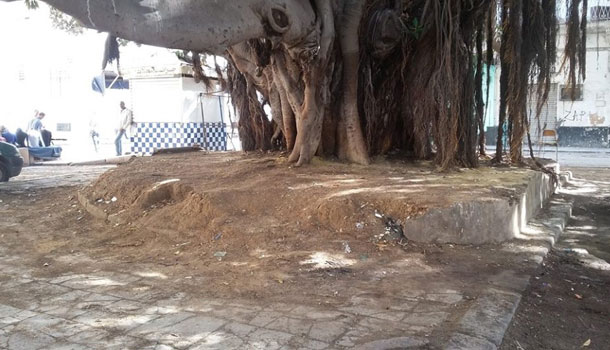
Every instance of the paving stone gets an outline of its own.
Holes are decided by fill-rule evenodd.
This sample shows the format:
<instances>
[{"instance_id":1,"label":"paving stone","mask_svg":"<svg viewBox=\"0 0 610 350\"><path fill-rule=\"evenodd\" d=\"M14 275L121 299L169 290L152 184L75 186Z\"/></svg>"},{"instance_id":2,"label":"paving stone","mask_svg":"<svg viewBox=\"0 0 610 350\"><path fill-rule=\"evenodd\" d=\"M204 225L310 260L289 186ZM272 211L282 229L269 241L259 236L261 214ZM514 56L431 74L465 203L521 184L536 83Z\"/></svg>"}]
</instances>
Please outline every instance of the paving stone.
<instances>
[{"instance_id":1,"label":"paving stone","mask_svg":"<svg viewBox=\"0 0 610 350\"><path fill-rule=\"evenodd\" d=\"M15 324L24 320L28 318L33 317L39 315L38 313L32 312L28 310L19 310L18 312L14 313L10 316L6 317L1 317L0 320L0 327L3 327L10 324Z\"/></svg>"},{"instance_id":2,"label":"paving stone","mask_svg":"<svg viewBox=\"0 0 610 350\"><path fill-rule=\"evenodd\" d=\"M156 318L158 316L150 315L121 315L97 311L95 311L86 313L75 318L72 320L95 327L114 328L124 330L130 330L148 322Z\"/></svg>"},{"instance_id":3,"label":"paving stone","mask_svg":"<svg viewBox=\"0 0 610 350\"><path fill-rule=\"evenodd\" d=\"M376 330L392 332L398 331L401 332L405 332L409 330L411 326L405 323L401 322L389 322L386 320L381 319L372 317L363 317L356 325L367 328L370 331L366 333L376 332Z\"/></svg>"},{"instance_id":4,"label":"paving stone","mask_svg":"<svg viewBox=\"0 0 610 350\"><path fill-rule=\"evenodd\" d=\"M215 309L210 312L211 315L235 321L244 323L248 323L254 319L257 315L257 311L250 310L238 307L230 306L230 307Z\"/></svg>"},{"instance_id":5,"label":"paving stone","mask_svg":"<svg viewBox=\"0 0 610 350\"><path fill-rule=\"evenodd\" d=\"M479 338L487 339L498 347L501 343L505 332L509 325L520 299L520 294L506 293L501 291L490 289L485 294L478 298L475 304L468 310L460 321L459 326L460 332Z\"/></svg>"},{"instance_id":6,"label":"paving stone","mask_svg":"<svg viewBox=\"0 0 610 350\"><path fill-rule=\"evenodd\" d=\"M272 303L265 309L273 311L278 311L284 313L285 313L289 312L295 308L295 307L296 306L283 303Z\"/></svg>"},{"instance_id":7,"label":"paving stone","mask_svg":"<svg viewBox=\"0 0 610 350\"><path fill-rule=\"evenodd\" d=\"M79 274L71 274L67 275L64 275L56 277L50 280L48 280L49 283L56 284L60 284L69 280L81 277L81 278L86 276L87 275Z\"/></svg>"},{"instance_id":8,"label":"paving stone","mask_svg":"<svg viewBox=\"0 0 610 350\"><path fill-rule=\"evenodd\" d=\"M354 306L339 308L343 312L364 316L371 316L377 313L379 313L379 309L378 308L374 308L358 305Z\"/></svg>"},{"instance_id":9,"label":"paving stone","mask_svg":"<svg viewBox=\"0 0 610 350\"><path fill-rule=\"evenodd\" d=\"M160 344L143 339L122 335L117 336L113 334L105 337L98 340L96 347L100 347L99 344L103 344L103 350L131 350L154 349L164 349L168 348L172 350L175 348L167 346L160 346Z\"/></svg>"},{"instance_id":10,"label":"paving stone","mask_svg":"<svg viewBox=\"0 0 610 350\"><path fill-rule=\"evenodd\" d=\"M370 342L360 345L356 346L355 349L362 350L370 350L399 349L418 348L422 347L428 343L426 340L418 338L412 337L397 337L395 338L383 339Z\"/></svg>"},{"instance_id":11,"label":"paving stone","mask_svg":"<svg viewBox=\"0 0 610 350\"><path fill-rule=\"evenodd\" d=\"M473 349L482 350L495 350L498 348L494 344L486 340L459 333L455 333L450 339L444 350L469 350Z\"/></svg>"},{"instance_id":12,"label":"paving stone","mask_svg":"<svg viewBox=\"0 0 610 350\"><path fill-rule=\"evenodd\" d=\"M8 348L18 350L34 350L46 348L50 346L55 343L55 339L52 337L43 333L38 332L34 333L22 331L13 331L10 335L8 341Z\"/></svg>"},{"instance_id":13,"label":"paving stone","mask_svg":"<svg viewBox=\"0 0 610 350\"><path fill-rule=\"evenodd\" d=\"M61 283L62 286L69 287L75 289L86 290L90 288L102 286L104 287L113 286L122 286L126 284L108 277L104 277L92 275L81 275L67 280Z\"/></svg>"},{"instance_id":14,"label":"paving stone","mask_svg":"<svg viewBox=\"0 0 610 350\"><path fill-rule=\"evenodd\" d=\"M427 300L439 302L449 304L455 304L461 302L463 299L463 295L458 293L430 293L425 295L425 299Z\"/></svg>"},{"instance_id":15,"label":"paving stone","mask_svg":"<svg viewBox=\"0 0 610 350\"><path fill-rule=\"evenodd\" d=\"M61 343L59 343L45 347L45 350L89 350L92 349L88 346L80 344L59 342Z\"/></svg>"},{"instance_id":16,"label":"paving stone","mask_svg":"<svg viewBox=\"0 0 610 350\"><path fill-rule=\"evenodd\" d=\"M325 321L323 322L318 322L314 323L309 333L309 337L313 339L322 341L330 343L334 341L340 337L344 333L345 333L348 327L346 323L339 321Z\"/></svg>"},{"instance_id":17,"label":"paving stone","mask_svg":"<svg viewBox=\"0 0 610 350\"><path fill-rule=\"evenodd\" d=\"M178 348L182 348L190 346L204 339L213 332L223 326L226 321L220 319L204 316L194 316L178 323L164 328L160 333L150 333L145 336L148 340L155 336L159 336L159 341L173 346Z\"/></svg>"},{"instance_id":18,"label":"paving stone","mask_svg":"<svg viewBox=\"0 0 610 350\"><path fill-rule=\"evenodd\" d=\"M354 347L359 341L363 337L370 333L370 329L359 325L352 327L350 327L348 331L339 338L336 342L337 345L349 348Z\"/></svg>"},{"instance_id":19,"label":"paving stone","mask_svg":"<svg viewBox=\"0 0 610 350\"><path fill-rule=\"evenodd\" d=\"M423 326L435 326L441 323L447 318L449 314L445 312L428 312L424 313L416 313L408 314L403 320L403 322L410 325Z\"/></svg>"},{"instance_id":20,"label":"paving stone","mask_svg":"<svg viewBox=\"0 0 610 350\"><path fill-rule=\"evenodd\" d=\"M97 344L100 340L110 336L109 332L105 330L100 328L91 327L84 331L68 337L64 340L70 341L69 342L86 344L90 343Z\"/></svg>"},{"instance_id":21,"label":"paving stone","mask_svg":"<svg viewBox=\"0 0 610 350\"><path fill-rule=\"evenodd\" d=\"M278 312L272 311L260 311L249 323L249 324L260 327L265 327L265 326L281 317L283 317L283 314Z\"/></svg>"},{"instance_id":22,"label":"paving stone","mask_svg":"<svg viewBox=\"0 0 610 350\"><path fill-rule=\"evenodd\" d=\"M346 313L337 312L339 311L334 311L324 310L306 306L298 306L289 312L289 317L306 318L317 320L328 319L335 319L341 317L347 317Z\"/></svg>"},{"instance_id":23,"label":"paving stone","mask_svg":"<svg viewBox=\"0 0 610 350\"><path fill-rule=\"evenodd\" d=\"M21 309L13 307L8 305L0 304L0 316L5 317L13 316L14 315L22 311Z\"/></svg>"},{"instance_id":24,"label":"paving stone","mask_svg":"<svg viewBox=\"0 0 610 350\"><path fill-rule=\"evenodd\" d=\"M53 308L44 312L46 314L47 314L67 319L71 319L75 317L79 316L90 311L90 310L76 308L69 306L59 306L61 307Z\"/></svg>"},{"instance_id":25,"label":"paving stone","mask_svg":"<svg viewBox=\"0 0 610 350\"><path fill-rule=\"evenodd\" d=\"M381 319L390 321L394 321L396 322L401 320L405 317L406 313L404 312L384 312L380 313L377 313L371 316L373 317Z\"/></svg>"},{"instance_id":26,"label":"paving stone","mask_svg":"<svg viewBox=\"0 0 610 350\"><path fill-rule=\"evenodd\" d=\"M245 337L252 332L258 328L255 327L250 325L237 322L230 322L223 327L223 329L230 333L231 333L241 338Z\"/></svg>"},{"instance_id":27,"label":"paving stone","mask_svg":"<svg viewBox=\"0 0 610 350\"><path fill-rule=\"evenodd\" d=\"M288 333L277 331L262 329L258 329L248 336L247 340L247 344L246 348L257 349L264 349L269 350L280 349L284 348L286 344L288 344L293 335Z\"/></svg>"},{"instance_id":28,"label":"paving stone","mask_svg":"<svg viewBox=\"0 0 610 350\"><path fill-rule=\"evenodd\" d=\"M44 314L40 314L35 316L28 318L20 322L16 326L16 330L23 330L30 331L34 333L39 332L48 333L46 334L52 333L53 326L58 324L64 321L64 319Z\"/></svg>"},{"instance_id":29,"label":"paving stone","mask_svg":"<svg viewBox=\"0 0 610 350\"><path fill-rule=\"evenodd\" d=\"M81 298L80 300L84 302L101 302L116 301L120 300L120 298L110 295L98 293L93 292Z\"/></svg>"},{"instance_id":30,"label":"paving stone","mask_svg":"<svg viewBox=\"0 0 610 350\"><path fill-rule=\"evenodd\" d=\"M267 325L265 328L277 330L289 333L295 335L307 335L312 326L312 321L291 318L285 317L281 317Z\"/></svg>"},{"instance_id":31,"label":"paving stone","mask_svg":"<svg viewBox=\"0 0 610 350\"><path fill-rule=\"evenodd\" d=\"M234 335L222 332L214 332L210 334L202 341L189 348L189 350L215 350L238 349L244 349L244 341L238 337Z\"/></svg>"},{"instance_id":32,"label":"paving stone","mask_svg":"<svg viewBox=\"0 0 610 350\"><path fill-rule=\"evenodd\" d=\"M192 313L181 312L179 313L163 315L151 321L145 323L130 331L129 333L134 334L144 334L154 332L159 332L163 329L172 326L181 322L195 315Z\"/></svg>"},{"instance_id":33,"label":"paving stone","mask_svg":"<svg viewBox=\"0 0 610 350\"><path fill-rule=\"evenodd\" d=\"M140 350L175 350L175 348L171 346L164 344L153 344L155 345L151 345L140 348ZM191 349L188 350L192 350L192 347Z\"/></svg>"},{"instance_id":34,"label":"paving stone","mask_svg":"<svg viewBox=\"0 0 610 350\"><path fill-rule=\"evenodd\" d=\"M0 348L4 348L8 347L8 338L12 329L9 330L8 328L6 329L0 329Z\"/></svg>"},{"instance_id":35,"label":"paving stone","mask_svg":"<svg viewBox=\"0 0 610 350\"><path fill-rule=\"evenodd\" d=\"M287 347L294 349L311 350L321 350L329 348L330 345L327 343L310 339L305 337L293 337Z\"/></svg>"},{"instance_id":36,"label":"paving stone","mask_svg":"<svg viewBox=\"0 0 610 350\"><path fill-rule=\"evenodd\" d=\"M89 292L77 290L72 290L68 292L60 295L58 295L43 301L43 305L47 305L52 304L50 305L65 304L71 304L77 300L81 300L90 294Z\"/></svg>"},{"instance_id":37,"label":"paving stone","mask_svg":"<svg viewBox=\"0 0 610 350\"><path fill-rule=\"evenodd\" d=\"M402 311L411 311L418 305L419 301L411 300L397 299L397 303L393 303L389 306L389 310Z\"/></svg>"},{"instance_id":38,"label":"paving stone","mask_svg":"<svg viewBox=\"0 0 610 350\"><path fill-rule=\"evenodd\" d=\"M186 335L197 334L201 332L211 332L216 330L222 326L227 322L220 319L204 316L194 316L178 323L172 326L165 327L167 329L171 329L173 332L177 332Z\"/></svg>"},{"instance_id":39,"label":"paving stone","mask_svg":"<svg viewBox=\"0 0 610 350\"><path fill-rule=\"evenodd\" d=\"M413 310L413 312L417 313L434 312L441 312L446 311L450 308L450 304L441 303L437 302L420 302Z\"/></svg>"},{"instance_id":40,"label":"paving stone","mask_svg":"<svg viewBox=\"0 0 610 350\"><path fill-rule=\"evenodd\" d=\"M120 300L110 304L105 307L105 309L111 312L116 313L132 313L134 312L141 313L146 309L146 305L135 301L127 300Z\"/></svg>"}]
</instances>

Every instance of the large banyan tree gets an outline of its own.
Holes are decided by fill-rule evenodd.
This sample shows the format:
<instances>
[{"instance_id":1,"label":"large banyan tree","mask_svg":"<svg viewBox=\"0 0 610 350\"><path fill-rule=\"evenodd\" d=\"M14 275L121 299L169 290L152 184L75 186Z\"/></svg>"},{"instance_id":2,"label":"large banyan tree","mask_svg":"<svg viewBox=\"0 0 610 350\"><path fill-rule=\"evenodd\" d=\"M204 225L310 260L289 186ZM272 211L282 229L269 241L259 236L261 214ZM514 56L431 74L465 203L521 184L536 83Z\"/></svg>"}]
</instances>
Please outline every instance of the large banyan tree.
<instances>
[{"instance_id":1,"label":"large banyan tree","mask_svg":"<svg viewBox=\"0 0 610 350\"><path fill-rule=\"evenodd\" d=\"M484 87L489 85L489 66L501 65L497 161L503 161L503 139L509 139L509 162L521 162L523 140L528 133L528 98L535 93L537 104L533 115L538 115L549 92L552 68L556 60L556 38L558 30L557 0L159 0L45 0L50 5L75 17L88 27L108 32L113 36L141 43L190 51L196 59L202 52L225 56L229 64L223 80L240 115L239 128L244 150L282 148L290 151L289 160L299 165L310 162L314 155L329 156L355 163L368 164L371 156L396 152L422 159L432 159L442 169L455 166L477 167L479 154L484 154L484 108L490 97ZM584 77L587 0L567 0L567 42L562 67L567 71L571 84ZM272 120L267 119L264 104L269 104Z\"/></svg>"}]
</instances>

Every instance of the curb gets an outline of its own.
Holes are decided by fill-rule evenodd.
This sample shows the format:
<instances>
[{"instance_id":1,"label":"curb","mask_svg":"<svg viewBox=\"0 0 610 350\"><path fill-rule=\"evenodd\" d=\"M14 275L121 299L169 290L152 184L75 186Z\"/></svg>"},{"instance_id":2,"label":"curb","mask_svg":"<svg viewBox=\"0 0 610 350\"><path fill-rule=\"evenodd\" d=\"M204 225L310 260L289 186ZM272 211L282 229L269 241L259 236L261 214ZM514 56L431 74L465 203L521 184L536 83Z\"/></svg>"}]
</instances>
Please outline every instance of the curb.
<instances>
[{"instance_id":1,"label":"curb","mask_svg":"<svg viewBox=\"0 0 610 350\"><path fill-rule=\"evenodd\" d=\"M409 239L417 242L434 243L477 244L498 243L507 241L519 236L527 227L528 222L537 215L539 211L543 209L557 188L557 184L553 184L550 176L541 172L535 172L529 176L526 187L522 189L514 186L509 189L510 195L501 197L485 198L474 198L468 201L455 203L448 207L431 208L423 215L414 219L404 219L404 235Z\"/></svg>"},{"instance_id":2,"label":"curb","mask_svg":"<svg viewBox=\"0 0 610 350\"><path fill-rule=\"evenodd\" d=\"M505 333L510 325L521 300L523 293L529 285L532 275L519 275L512 271L506 271L489 280L490 286L482 293L459 321L456 331L451 336L444 349L450 350L481 349L497 350L502 343ZM548 206L534 218L528 222L527 227L516 242L507 242L504 246L532 252L528 259L531 264L532 271L542 264L544 259L553 247L564 230L572 213L572 203L555 198L551 198ZM565 182L571 180L571 174L565 174Z\"/></svg>"},{"instance_id":3,"label":"curb","mask_svg":"<svg viewBox=\"0 0 610 350\"><path fill-rule=\"evenodd\" d=\"M88 200L79 190L77 193L77 200L85 210L87 212L95 218L101 220L116 224L121 224L124 222L115 214L110 215L105 211L94 204L88 201Z\"/></svg>"}]
</instances>

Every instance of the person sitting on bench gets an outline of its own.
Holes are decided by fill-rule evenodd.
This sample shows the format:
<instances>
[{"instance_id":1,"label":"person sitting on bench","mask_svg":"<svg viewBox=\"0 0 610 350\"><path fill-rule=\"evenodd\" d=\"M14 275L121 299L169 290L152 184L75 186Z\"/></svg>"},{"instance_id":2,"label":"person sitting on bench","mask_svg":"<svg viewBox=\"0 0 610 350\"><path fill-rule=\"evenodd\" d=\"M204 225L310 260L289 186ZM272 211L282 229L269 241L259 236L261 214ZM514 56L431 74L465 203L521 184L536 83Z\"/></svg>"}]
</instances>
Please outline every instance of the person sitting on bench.
<instances>
[{"instance_id":1,"label":"person sitting on bench","mask_svg":"<svg viewBox=\"0 0 610 350\"><path fill-rule=\"evenodd\" d=\"M5 140L5 142L12 144L16 144L17 139L15 134L9 132L9 131L4 125L0 125L0 133L1 137Z\"/></svg>"}]
</instances>

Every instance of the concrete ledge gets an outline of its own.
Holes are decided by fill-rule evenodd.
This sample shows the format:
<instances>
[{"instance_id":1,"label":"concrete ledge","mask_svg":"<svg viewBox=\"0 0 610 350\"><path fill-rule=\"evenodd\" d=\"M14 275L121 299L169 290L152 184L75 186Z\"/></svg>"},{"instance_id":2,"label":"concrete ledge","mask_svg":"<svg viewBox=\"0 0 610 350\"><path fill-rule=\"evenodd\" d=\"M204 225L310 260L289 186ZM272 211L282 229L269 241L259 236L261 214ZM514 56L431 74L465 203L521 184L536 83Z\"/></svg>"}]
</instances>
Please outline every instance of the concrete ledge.
<instances>
[{"instance_id":1,"label":"concrete ledge","mask_svg":"<svg viewBox=\"0 0 610 350\"><path fill-rule=\"evenodd\" d=\"M537 172L532 175L526 189L514 198L500 198L457 203L447 208L434 208L421 217L414 219L404 219L404 234L409 239L420 242L429 242L471 244L496 243L506 241L516 237L526 227L527 223L544 205L555 191L556 187L552 182L550 176L541 172Z\"/></svg>"},{"instance_id":2,"label":"concrete ledge","mask_svg":"<svg viewBox=\"0 0 610 350\"><path fill-rule=\"evenodd\" d=\"M118 224L122 224L126 223L119 217L118 213L109 215L108 213L99 207L92 203L79 191L77 194L77 200L86 211L95 218L101 220L107 221L111 223Z\"/></svg>"},{"instance_id":3,"label":"concrete ledge","mask_svg":"<svg viewBox=\"0 0 610 350\"><path fill-rule=\"evenodd\" d=\"M90 203L86 197L79 191L78 193L77 191L77 198L82 207L90 214L94 217L101 220L108 221L108 215L105 211L100 208L96 207L94 204Z\"/></svg>"},{"instance_id":4,"label":"concrete ledge","mask_svg":"<svg viewBox=\"0 0 610 350\"><path fill-rule=\"evenodd\" d=\"M126 156L121 156L113 157L102 159L86 161L78 162L71 162L67 164L69 165L75 166L90 165L101 165L116 164L120 164L127 163L137 157L134 155L124 155Z\"/></svg>"}]
</instances>

